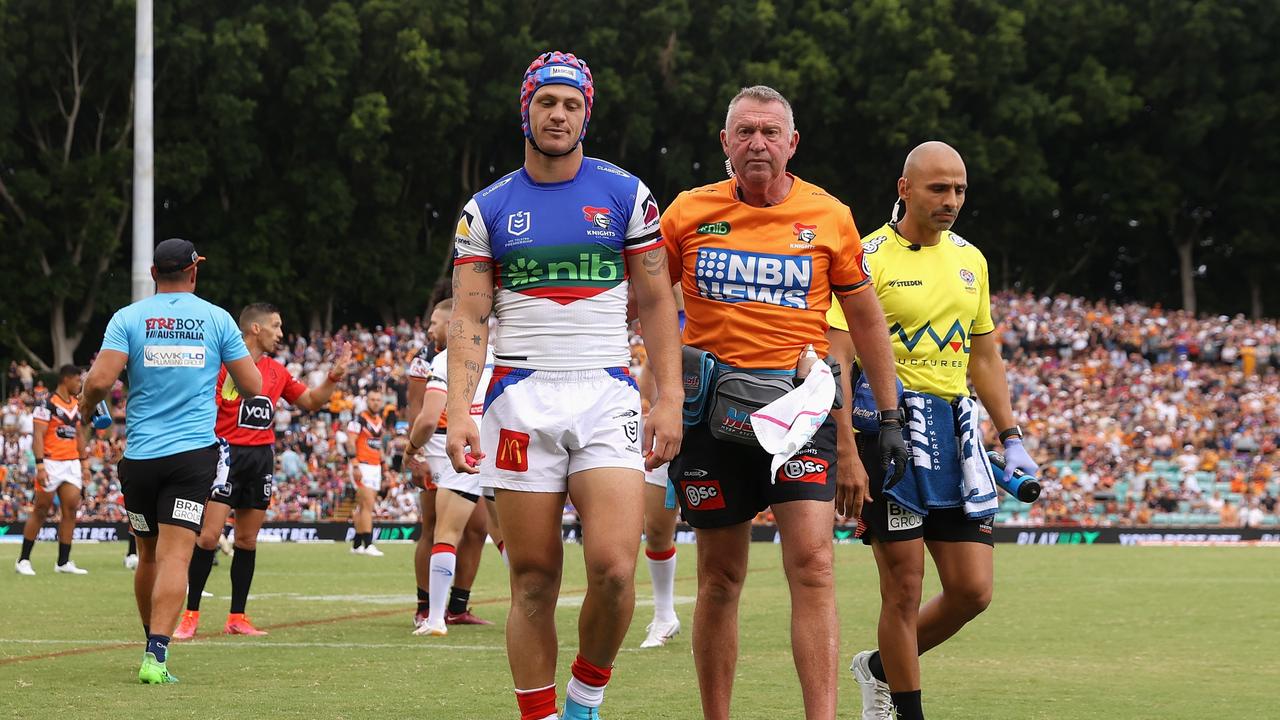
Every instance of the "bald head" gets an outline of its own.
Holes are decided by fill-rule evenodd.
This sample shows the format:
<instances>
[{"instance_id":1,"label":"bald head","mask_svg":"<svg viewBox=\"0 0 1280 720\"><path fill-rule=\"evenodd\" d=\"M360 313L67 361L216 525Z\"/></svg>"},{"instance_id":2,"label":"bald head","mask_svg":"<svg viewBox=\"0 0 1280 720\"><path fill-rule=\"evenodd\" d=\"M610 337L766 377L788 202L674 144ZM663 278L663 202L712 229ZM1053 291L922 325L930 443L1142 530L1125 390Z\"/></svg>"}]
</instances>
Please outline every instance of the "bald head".
<instances>
[{"instance_id":1,"label":"bald head","mask_svg":"<svg viewBox=\"0 0 1280 720\"><path fill-rule=\"evenodd\" d=\"M910 179L914 176L918 177L923 173L940 168L958 170L961 175L965 174L965 168L962 158L956 150L946 143L939 141L927 141L915 147L908 155L904 163L903 177Z\"/></svg>"},{"instance_id":2,"label":"bald head","mask_svg":"<svg viewBox=\"0 0 1280 720\"><path fill-rule=\"evenodd\" d=\"M940 141L929 141L919 145L909 153L904 163L903 174L898 183L898 192L907 210L901 223L913 237L913 243L927 246L938 243L941 232L950 229L964 203L967 187L967 172L962 158L954 148Z\"/></svg>"}]
</instances>

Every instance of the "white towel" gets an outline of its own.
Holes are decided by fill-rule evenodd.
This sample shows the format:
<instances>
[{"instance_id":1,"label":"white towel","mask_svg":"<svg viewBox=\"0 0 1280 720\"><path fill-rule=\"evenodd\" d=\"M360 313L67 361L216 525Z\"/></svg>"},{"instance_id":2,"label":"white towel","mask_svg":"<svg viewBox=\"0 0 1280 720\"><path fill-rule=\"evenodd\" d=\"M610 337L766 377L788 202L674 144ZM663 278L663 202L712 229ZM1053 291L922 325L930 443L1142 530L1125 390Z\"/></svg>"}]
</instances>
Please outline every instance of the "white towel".
<instances>
[{"instance_id":1,"label":"white towel","mask_svg":"<svg viewBox=\"0 0 1280 720\"><path fill-rule=\"evenodd\" d=\"M779 468L807 443L826 419L830 411L835 395L834 379L830 367L820 360L813 364L804 382L798 387L752 414L750 420L758 442L765 450L773 455L771 466L771 478L775 479Z\"/></svg>"},{"instance_id":2,"label":"white towel","mask_svg":"<svg viewBox=\"0 0 1280 720\"><path fill-rule=\"evenodd\" d=\"M999 506L993 472L978 430L977 406L971 398L964 397L956 404L955 413L959 430L959 451L962 475L965 514L972 519L986 517L996 514Z\"/></svg>"}]
</instances>

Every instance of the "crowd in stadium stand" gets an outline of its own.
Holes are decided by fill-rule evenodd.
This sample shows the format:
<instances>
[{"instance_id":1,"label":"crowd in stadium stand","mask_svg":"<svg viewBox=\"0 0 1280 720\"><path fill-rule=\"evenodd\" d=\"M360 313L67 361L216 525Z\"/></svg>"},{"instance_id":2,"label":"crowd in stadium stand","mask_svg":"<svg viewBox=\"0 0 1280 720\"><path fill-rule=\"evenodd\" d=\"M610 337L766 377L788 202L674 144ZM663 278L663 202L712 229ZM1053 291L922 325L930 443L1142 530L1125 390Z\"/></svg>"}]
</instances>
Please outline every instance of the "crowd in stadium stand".
<instances>
[{"instance_id":1,"label":"crowd in stadium stand","mask_svg":"<svg viewBox=\"0 0 1280 720\"><path fill-rule=\"evenodd\" d=\"M1277 508L1280 429L1280 335L1274 322L1222 317L1203 317L1137 304L1120 305L1064 296L1049 298L1004 293L993 297L1016 415L1022 419L1031 453L1042 461L1043 495L1031 506L1006 496L997 521L1012 525L1169 525L1280 526ZM364 410L367 393L384 392L387 413L397 429L377 517L384 520L416 521L416 491L400 471L407 419L396 414L406 403L408 361L427 340L423 322L402 320L392 327L343 327L336 336L290 336L275 356L297 377L312 386L323 380L334 337L354 342L357 366L322 412L306 413L282 404L276 411L277 491L268 520L309 521L345 518L354 494L343 429L354 414ZM13 522L30 512L34 459L30 453L31 407L49 392L30 365L15 362L9 370L0 446L0 522ZM119 422L90 446L91 483L86 487L81 519L119 521L124 514L113 461L121 449L123 426ZM117 419L123 420L125 393L118 385L110 400ZM643 345L633 344L636 370L643 364ZM766 512L757 522L772 521Z\"/></svg>"}]
</instances>

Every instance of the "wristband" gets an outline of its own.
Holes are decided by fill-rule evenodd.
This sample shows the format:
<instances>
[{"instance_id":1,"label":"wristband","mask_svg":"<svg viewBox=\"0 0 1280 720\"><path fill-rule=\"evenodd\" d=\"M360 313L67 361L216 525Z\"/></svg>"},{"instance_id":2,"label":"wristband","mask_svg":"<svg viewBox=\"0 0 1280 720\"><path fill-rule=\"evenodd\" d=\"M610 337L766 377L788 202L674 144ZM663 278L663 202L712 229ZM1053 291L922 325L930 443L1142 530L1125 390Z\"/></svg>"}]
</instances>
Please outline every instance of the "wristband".
<instances>
[{"instance_id":1,"label":"wristband","mask_svg":"<svg viewBox=\"0 0 1280 720\"><path fill-rule=\"evenodd\" d=\"M878 419L881 426L891 425L902 426L905 424L905 416L902 408L892 408L894 409L883 410L878 412Z\"/></svg>"},{"instance_id":2,"label":"wristband","mask_svg":"<svg viewBox=\"0 0 1280 720\"><path fill-rule=\"evenodd\" d=\"M1011 438L1016 437L1020 439L1024 436L1019 426L1017 425L1001 431L997 437L1002 444Z\"/></svg>"}]
</instances>

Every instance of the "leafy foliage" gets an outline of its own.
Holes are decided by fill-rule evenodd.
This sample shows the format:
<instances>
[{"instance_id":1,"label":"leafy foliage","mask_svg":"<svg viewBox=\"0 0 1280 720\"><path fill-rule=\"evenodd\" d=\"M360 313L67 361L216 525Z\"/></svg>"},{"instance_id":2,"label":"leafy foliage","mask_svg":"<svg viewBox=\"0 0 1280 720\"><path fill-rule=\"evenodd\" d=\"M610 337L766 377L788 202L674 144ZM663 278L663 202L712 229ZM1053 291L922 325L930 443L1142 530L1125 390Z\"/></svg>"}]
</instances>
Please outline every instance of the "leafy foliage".
<instances>
[{"instance_id":1,"label":"leafy foliage","mask_svg":"<svg viewBox=\"0 0 1280 720\"><path fill-rule=\"evenodd\" d=\"M165 0L156 9L157 236L189 236L210 259L200 292L229 307L267 298L282 306L292 329L418 314L447 266L451 222L466 198L522 162L516 103L519 75L536 52L555 47L571 50L591 62L599 90L587 151L635 171L668 203L680 190L724 177L718 137L727 100L743 84L772 84L792 99L802 140L792 169L849 202L865 231L887 217L902 160L911 146L928 139L948 140L966 156L972 193L958 229L985 250L997 285L1158 302L1219 312L1262 311L1280 300L1270 278L1278 264L1272 180L1280 166L1278 0L1078 0L870 0L859 4L826 0L587 0L571 5L498 0L218 0ZM127 2L74 3L69 0L0 0L0 261L11 279L0 291L0 344L51 362L87 356L110 310L127 300L133 7Z\"/></svg>"}]
</instances>

